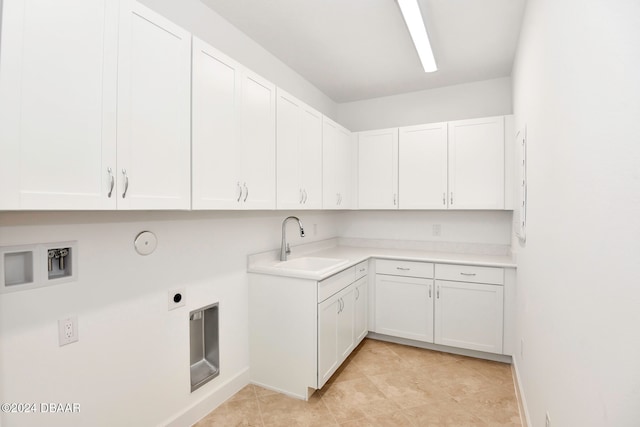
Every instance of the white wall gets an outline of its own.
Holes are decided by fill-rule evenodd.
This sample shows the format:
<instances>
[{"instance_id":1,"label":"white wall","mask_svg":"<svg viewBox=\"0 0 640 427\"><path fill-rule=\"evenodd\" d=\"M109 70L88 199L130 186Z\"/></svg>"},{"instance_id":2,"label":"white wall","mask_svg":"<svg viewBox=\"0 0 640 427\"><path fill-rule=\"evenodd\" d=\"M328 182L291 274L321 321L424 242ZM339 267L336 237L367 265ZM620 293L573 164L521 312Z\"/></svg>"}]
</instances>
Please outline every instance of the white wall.
<instances>
[{"instance_id":1,"label":"white wall","mask_svg":"<svg viewBox=\"0 0 640 427\"><path fill-rule=\"evenodd\" d=\"M529 199L527 243L518 248L518 344L524 339L524 356L515 355L533 427L543 427L546 410L550 414L552 426L611 427L639 426L640 414L640 271L638 264L640 252L640 145L640 4L637 0L529 0L527 5L514 73L514 110L518 123L528 125Z\"/></svg>"},{"instance_id":2,"label":"white wall","mask_svg":"<svg viewBox=\"0 0 640 427\"><path fill-rule=\"evenodd\" d=\"M359 131L446 121L501 115L507 115L512 113L512 95L511 81L509 77L452 86L360 101L338 104L337 109L337 121L352 131Z\"/></svg>"},{"instance_id":3,"label":"white wall","mask_svg":"<svg viewBox=\"0 0 640 427\"><path fill-rule=\"evenodd\" d=\"M389 239L413 241L473 243L496 245L510 245L512 211L381 211L351 211L344 214L340 219L339 232L341 237L373 239ZM433 228L436 224L441 226L441 236L433 236Z\"/></svg>"},{"instance_id":4,"label":"white wall","mask_svg":"<svg viewBox=\"0 0 640 427\"><path fill-rule=\"evenodd\" d=\"M2 402L76 402L81 404L81 414L0 414L4 426L84 426L163 425L202 399L212 395L220 386L248 370L248 339L246 255L279 247L281 221L289 212L104 212L0 213L0 246L74 240L78 241L78 282L0 295L1 374ZM191 395L189 386L188 311L213 303L220 302L221 375ZM296 212L306 223L308 235L305 242L336 236L339 213ZM74 314L79 318L79 342L59 348L57 340L57 319ZM141 230L151 230L157 235L159 243L156 252L143 258L134 251L133 240ZM186 288L186 307L168 311L168 289ZM290 240L294 245L303 242L296 233L289 232ZM313 236L313 224L317 224L318 234Z\"/></svg>"},{"instance_id":5,"label":"white wall","mask_svg":"<svg viewBox=\"0 0 640 427\"><path fill-rule=\"evenodd\" d=\"M336 104L327 96L297 73L290 68L199 0L141 0L142 3L176 23L219 50L228 55L238 62L300 99L329 117L336 120Z\"/></svg>"}]
</instances>

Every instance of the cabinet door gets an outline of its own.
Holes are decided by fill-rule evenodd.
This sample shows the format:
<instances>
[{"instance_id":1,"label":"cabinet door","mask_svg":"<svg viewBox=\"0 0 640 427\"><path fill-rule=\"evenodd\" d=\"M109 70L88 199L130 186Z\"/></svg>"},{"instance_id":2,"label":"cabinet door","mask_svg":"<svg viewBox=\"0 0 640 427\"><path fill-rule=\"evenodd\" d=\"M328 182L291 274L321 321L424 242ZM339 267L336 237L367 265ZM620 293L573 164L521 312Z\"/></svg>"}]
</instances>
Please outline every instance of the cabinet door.
<instances>
[{"instance_id":1,"label":"cabinet door","mask_svg":"<svg viewBox=\"0 0 640 427\"><path fill-rule=\"evenodd\" d=\"M504 209L504 117L488 118L449 122L449 208L458 209Z\"/></svg>"},{"instance_id":2,"label":"cabinet door","mask_svg":"<svg viewBox=\"0 0 640 427\"><path fill-rule=\"evenodd\" d=\"M358 208L363 209L397 209L398 205L398 168L398 128L358 133Z\"/></svg>"},{"instance_id":3,"label":"cabinet door","mask_svg":"<svg viewBox=\"0 0 640 427\"><path fill-rule=\"evenodd\" d=\"M368 333L368 288L367 277L365 276L358 280L355 284L355 321L354 325L355 331L354 330L355 341L354 345L358 345Z\"/></svg>"},{"instance_id":4,"label":"cabinet door","mask_svg":"<svg viewBox=\"0 0 640 427\"><path fill-rule=\"evenodd\" d=\"M237 63L197 38L193 38L192 108L192 178L193 193L192 209L239 209L241 192L239 156L240 96L241 68Z\"/></svg>"},{"instance_id":5,"label":"cabinet door","mask_svg":"<svg viewBox=\"0 0 640 427\"><path fill-rule=\"evenodd\" d=\"M339 363L338 358L338 342L337 338L338 322L338 313L341 307L341 303L339 297L335 296L326 300L318 305L318 388L322 387L338 367Z\"/></svg>"},{"instance_id":6,"label":"cabinet door","mask_svg":"<svg viewBox=\"0 0 640 427\"><path fill-rule=\"evenodd\" d=\"M323 121L323 131L322 135L323 141L323 160L322 164L323 170L323 209L348 209L351 205L351 184L352 154L351 133L347 130L324 116Z\"/></svg>"},{"instance_id":7,"label":"cabinet door","mask_svg":"<svg viewBox=\"0 0 640 427\"><path fill-rule=\"evenodd\" d=\"M301 144L301 103L284 91L277 89L276 123L276 146L277 158L276 163L277 173L276 177L277 191L277 209L301 209L304 199L303 186L300 174Z\"/></svg>"},{"instance_id":8,"label":"cabinet door","mask_svg":"<svg viewBox=\"0 0 640 427\"><path fill-rule=\"evenodd\" d=\"M446 199L447 191L447 123L436 123L434 124L399 128L399 209L447 209Z\"/></svg>"},{"instance_id":9,"label":"cabinet door","mask_svg":"<svg viewBox=\"0 0 640 427\"><path fill-rule=\"evenodd\" d=\"M322 209L322 115L314 109L303 105L301 112L301 133L299 157L300 173L301 181L304 194L304 199L302 207L305 209Z\"/></svg>"},{"instance_id":10,"label":"cabinet door","mask_svg":"<svg viewBox=\"0 0 640 427\"><path fill-rule=\"evenodd\" d=\"M277 127L276 131L277 139L277 209L318 209L322 207L322 115L287 93L281 89L277 89Z\"/></svg>"},{"instance_id":11,"label":"cabinet door","mask_svg":"<svg viewBox=\"0 0 640 427\"><path fill-rule=\"evenodd\" d=\"M115 191L109 196L111 180L116 170L116 120L117 48L118 2L109 0L70 0L62 3L43 0L4 0L1 6L0 96L0 209L50 209L67 210L108 209L115 208Z\"/></svg>"},{"instance_id":12,"label":"cabinet door","mask_svg":"<svg viewBox=\"0 0 640 427\"><path fill-rule=\"evenodd\" d=\"M125 1L121 12L118 63L118 209L190 209L190 173L191 77L191 35L171 22L134 1Z\"/></svg>"},{"instance_id":13,"label":"cabinet door","mask_svg":"<svg viewBox=\"0 0 640 427\"><path fill-rule=\"evenodd\" d=\"M427 342L433 342L433 280L420 278L394 276L377 274L375 284L375 328L377 333Z\"/></svg>"},{"instance_id":14,"label":"cabinet door","mask_svg":"<svg viewBox=\"0 0 640 427\"><path fill-rule=\"evenodd\" d=\"M276 120L276 101L275 86L266 80L251 72L245 71L242 76L241 91L241 149L240 154L242 185L244 190L242 197L243 209L274 209L276 205L276 172L275 168L276 156L275 126Z\"/></svg>"},{"instance_id":15,"label":"cabinet door","mask_svg":"<svg viewBox=\"0 0 640 427\"><path fill-rule=\"evenodd\" d=\"M342 292L340 297L341 307L338 313L337 336L337 352L338 362L342 363L355 347L354 325L355 317L355 287L352 285Z\"/></svg>"},{"instance_id":16,"label":"cabinet door","mask_svg":"<svg viewBox=\"0 0 640 427\"><path fill-rule=\"evenodd\" d=\"M463 348L493 353L502 353L503 339L503 286L436 280L435 323L435 343L454 347Z\"/></svg>"}]
</instances>

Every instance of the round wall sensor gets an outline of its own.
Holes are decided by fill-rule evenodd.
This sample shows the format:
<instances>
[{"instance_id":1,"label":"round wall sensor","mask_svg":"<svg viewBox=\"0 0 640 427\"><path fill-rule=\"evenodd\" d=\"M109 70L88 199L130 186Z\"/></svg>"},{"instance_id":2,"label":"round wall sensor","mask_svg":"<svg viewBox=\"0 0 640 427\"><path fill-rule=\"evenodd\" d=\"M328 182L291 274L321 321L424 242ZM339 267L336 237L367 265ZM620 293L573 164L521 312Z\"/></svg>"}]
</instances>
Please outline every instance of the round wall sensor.
<instances>
[{"instance_id":1,"label":"round wall sensor","mask_svg":"<svg viewBox=\"0 0 640 427\"><path fill-rule=\"evenodd\" d=\"M147 231L143 231L137 235L134 241L134 245L137 252L141 255L148 255L154 252L157 246L157 238L153 232Z\"/></svg>"}]
</instances>

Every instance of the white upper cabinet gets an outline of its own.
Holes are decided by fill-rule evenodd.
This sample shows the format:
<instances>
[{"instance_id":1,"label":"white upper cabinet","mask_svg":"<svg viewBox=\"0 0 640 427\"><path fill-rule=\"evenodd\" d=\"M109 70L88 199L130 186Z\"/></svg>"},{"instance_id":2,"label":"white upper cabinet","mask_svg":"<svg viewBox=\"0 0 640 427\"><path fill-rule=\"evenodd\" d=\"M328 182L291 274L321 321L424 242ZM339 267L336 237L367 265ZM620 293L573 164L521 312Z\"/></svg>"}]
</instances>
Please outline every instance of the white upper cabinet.
<instances>
[{"instance_id":1,"label":"white upper cabinet","mask_svg":"<svg viewBox=\"0 0 640 427\"><path fill-rule=\"evenodd\" d=\"M102 209L189 209L190 202L190 34L134 1L80 0L60 4L55 2L6 0L3 4L2 43L0 66L0 117L1 209L78 210Z\"/></svg>"},{"instance_id":2,"label":"white upper cabinet","mask_svg":"<svg viewBox=\"0 0 640 427\"><path fill-rule=\"evenodd\" d=\"M118 208L131 209L190 209L190 126L191 34L135 1L126 1L121 11L118 71L118 143L117 158Z\"/></svg>"},{"instance_id":3,"label":"white upper cabinet","mask_svg":"<svg viewBox=\"0 0 640 427\"><path fill-rule=\"evenodd\" d=\"M320 209L322 205L322 115L283 90L277 89L276 123L277 149L277 209Z\"/></svg>"},{"instance_id":4,"label":"white upper cabinet","mask_svg":"<svg viewBox=\"0 0 640 427\"><path fill-rule=\"evenodd\" d=\"M242 75L241 92L241 108L240 149L241 174L243 190L242 201L244 209L274 209L276 197L276 176L275 171L276 163L276 137L275 133L276 111L276 88L272 83L245 69Z\"/></svg>"},{"instance_id":5,"label":"white upper cabinet","mask_svg":"<svg viewBox=\"0 0 640 427\"><path fill-rule=\"evenodd\" d=\"M240 178L239 134L240 128L240 100L241 66L194 36L193 43L192 108L192 208L197 209L238 209L240 202L241 189Z\"/></svg>"},{"instance_id":6,"label":"white upper cabinet","mask_svg":"<svg viewBox=\"0 0 640 427\"><path fill-rule=\"evenodd\" d=\"M44 0L4 0L0 5L2 9L0 67L0 209L35 209L82 210L115 208L115 190L108 196L116 169L116 111L118 2L110 0L70 0L63 3Z\"/></svg>"},{"instance_id":7,"label":"white upper cabinet","mask_svg":"<svg viewBox=\"0 0 640 427\"><path fill-rule=\"evenodd\" d=\"M505 209L505 150L504 117L491 117L487 118L449 122L449 166L448 170L449 182L449 209Z\"/></svg>"},{"instance_id":8,"label":"white upper cabinet","mask_svg":"<svg viewBox=\"0 0 640 427\"><path fill-rule=\"evenodd\" d=\"M322 146L323 153L322 157L323 195L323 209L349 209L352 205L352 180L351 176L353 157L353 146L351 138L351 132L326 117L323 117Z\"/></svg>"},{"instance_id":9,"label":"white upper cabinet","mask_svg":"<svg viewBox=\"0 0 640 427\"><path fill-rule=\"evenodd\" d=\"M393 128L374 131L362 132L358 134L358 209L398 209L398 128Z\"/></svg>"},{"instance_id":10,"label":"white upper cabinet","mask_svg":"<svg viewBox=\"0 0 640 427\"><path fill-rule=\"evenodd\" d=\"M245 69L239 64L199 39L194 38L193 48L192 143L192 161L193 209L273 209L275 205L275 86Z\"/></svg>"},{"instance_id":11,"label":"white upper cabinet","mask_svg":"<svg viewBox=\"0 0 640 427\"><path fill-rule=\"evenodd\" d=\"M447 209L446 199L448 190L447 183L447 123L436 123L425 125L399 128L399 209Z\"/></svg>"}]
</instances>

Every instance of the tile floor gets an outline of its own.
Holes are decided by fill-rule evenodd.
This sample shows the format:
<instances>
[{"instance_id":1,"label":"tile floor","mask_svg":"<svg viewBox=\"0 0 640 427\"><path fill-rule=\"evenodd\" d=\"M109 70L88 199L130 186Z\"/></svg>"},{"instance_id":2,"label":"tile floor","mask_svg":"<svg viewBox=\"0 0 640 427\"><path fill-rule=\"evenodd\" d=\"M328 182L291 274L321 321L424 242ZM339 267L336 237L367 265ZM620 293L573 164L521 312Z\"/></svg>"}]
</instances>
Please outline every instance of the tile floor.
<instances>
[{"instance_id":1,"label":"tile floor","mask_svg":"<svg viewBox=\"0 0 640 427\"><path fill-rule=\"evenodd\" d=\"M195 425L196 427L227 426L379 426L399 427L403 426L508 427L521 426L511 371L509 365L373 340L366 338L322 389L314 393L307 403L250 384Z\"/></svg>"}]
</instances>

